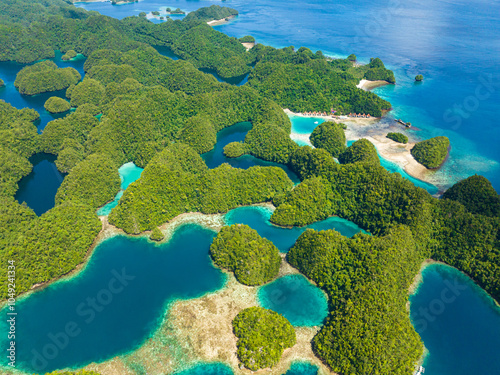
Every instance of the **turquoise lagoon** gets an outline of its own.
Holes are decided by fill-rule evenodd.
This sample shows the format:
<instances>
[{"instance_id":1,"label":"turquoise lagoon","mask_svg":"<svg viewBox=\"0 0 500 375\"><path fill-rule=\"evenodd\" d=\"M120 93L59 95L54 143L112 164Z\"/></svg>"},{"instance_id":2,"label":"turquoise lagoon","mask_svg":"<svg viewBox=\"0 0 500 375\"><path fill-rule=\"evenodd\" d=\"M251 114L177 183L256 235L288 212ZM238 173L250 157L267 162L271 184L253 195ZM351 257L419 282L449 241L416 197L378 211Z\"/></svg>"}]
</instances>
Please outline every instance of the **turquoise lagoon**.
<instances>
[{"instance_id":1,"label":"turquoise lagoon","mask_svg":"<svg viewBox=\"0 0 500 375\"><path fill-rule=\"evenodd\" d=\"M33 209L35 213L39 216L55 206L55 195L64 178L65 174L60 173L55 165L56 155L42 153L33 155L29 160L33 164L33 168L32 172L20 180L18 184L19 187L14 198L21 203L26 202L27 206Z\"/></svg>"},{"instance_id":2,"label":"turquoise lagoon","mask_svg":"<svg viewBox=\"0 0 500 375\"><path fill-rule=\"evenodd\" d=\"M199 364L188 369L180 372L175 372L175 375L232 375L233 373L232 369L227 365L223 363L202 363L204 364Z\"/></svg>"},{"instance_id":3,"label":"turquoise lagoon","mask_svg":"<svg viewBox=\"0 0 500 375\"><path fill-rule=\"evenodd\" d=\"M307 362L293 362L289 370L283 375L317 375L318 371L318 368L314 365L311 364Z\"/></svg>"},{"instance_id":4,"label":"turquoise lagoon","mask_svg":"<svg viewBox=\"0 0 500 375\"><path fill-rule=\"evenodd\" d=\"M288 228L276 226L269 221L273 211L269 208L260 206L252 206L250 207L241 207L230 211L226 214L224 219L227 225L240 224L245 224L256 230L261 236L273 242L276 247L282 252L288 252L300 235L308 228L319 231L324 230L334 229L346 237L351 237L360 232L367 233L355 224L347 220L337 217L333 217L302 227L296 227Z\"/></svg>"},{"instance_id":5,"label":"turquoise lagoon","mask_svg":"<svg viewBox=\"0 0 500 375\"><path fill-rule=\"evenodd\" d=\"M119 171L121 182L120 190L115 197L113 201L108 203L99 209L96 213L100 216L106 216L110 213L113 208L117 206L119 201L123 195L124 192L131 183L139 179L144 168L137 167L132 161L121 166L118 171Z\"/></svg>"},{"instance_id":6,"label":"turquoise lagoon","mask_svg":"<svg viewBox=\"0 0 500 375\"><path fill-rule=\"evenodd\" d=\"M215 233L198 225L188 224L177 229L169 242L158 246L144 238L134 238L123 236L114 236L98 245L84 270L74 277L59 281L18 301L16 307L18 313L16 329L17 368L29 372L43 373L63 368L84 366L91 362L99 362L135 349L143 343L159 326L169 303L178 299L191 299L222 288L227 277L220 270L214 267L208 253ZM7 332L6 319L1 319L0 329ZM7 347L6 336L1 341L3 347ZM0 364L6 366L6 358L2 357ZM7 316L4 308L2 315Z\"/></svg>"},{"instance_id":7,"label":"turquoise lagoon","mask_svg":"<svg viewBox=\"0 0 500 375\"><path fill-rule=\"evenodd\" d=\"M259 302L262 307L275 311L279 313L289 320L292 325L297 326L321 326L324 320L328 315L328 303L326 295L316 286L311 283L302 274L293 274L281 277L270 283L259 288L258 295Z\"/></svg>"}]
</instances>

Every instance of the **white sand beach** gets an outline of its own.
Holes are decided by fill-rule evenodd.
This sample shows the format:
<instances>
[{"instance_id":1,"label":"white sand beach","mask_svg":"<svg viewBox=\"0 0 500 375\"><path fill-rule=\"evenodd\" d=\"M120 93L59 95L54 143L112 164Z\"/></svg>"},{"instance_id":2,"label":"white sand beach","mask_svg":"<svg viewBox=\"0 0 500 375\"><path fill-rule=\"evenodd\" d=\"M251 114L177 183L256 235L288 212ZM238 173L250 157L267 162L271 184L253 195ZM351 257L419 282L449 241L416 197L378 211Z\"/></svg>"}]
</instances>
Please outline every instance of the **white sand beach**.
<instances>
[{"instance_id":1,"label":"white sand beach","mask_svg":"<svg viewBox=\"0 0 500 375\"><path fill-rule=\"evenodd\" d=\"M372 89L391 84L386 81L380 80L375 81L371 81L364 79L362 79L356 87L360 88L366 91L372 90Z\"/></svg>"}]
</instances>

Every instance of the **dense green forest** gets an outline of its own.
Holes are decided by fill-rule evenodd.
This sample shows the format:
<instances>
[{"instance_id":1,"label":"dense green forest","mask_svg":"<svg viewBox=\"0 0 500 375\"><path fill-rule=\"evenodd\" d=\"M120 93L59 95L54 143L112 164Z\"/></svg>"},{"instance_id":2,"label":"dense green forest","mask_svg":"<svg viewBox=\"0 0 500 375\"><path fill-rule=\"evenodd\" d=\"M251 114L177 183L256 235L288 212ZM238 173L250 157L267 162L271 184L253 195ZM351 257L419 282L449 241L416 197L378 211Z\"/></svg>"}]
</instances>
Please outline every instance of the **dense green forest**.
<instances>
[{"instance_id":1,"label":"dense green forest","mask_svg":"<svg viewBox=\"0 0 500 375\"><path fill-rule=\"evenodd\" d=\"M66 68L58 68L54 62L47 60L28 66L27 66L20 70L16 77L14 84L21 94L28 95L32 95L65 89L72 85L76 84L81 79L81 75L75 69L70 67Z\"/></svg>"},{"instance_id":2,"label":"dense green forest","mask_svg":"<svg viewBox=\"0 0 500 375\"><path fill-rule=\"evenodd\" d=\"M231 226L223 227L213 242L210 248L210 254L216 265L220 267L234 272L236 279L241 283L245 285L253 286L265 284L275 278L278 274L281 262L279 251L272 242L262 237L253 229L246 225L236 224Z\"/></svg>"},{"instance_id":3,"label":"dense green forest","mask_svg":"<svg viewBox=\"0 0 500 375\"><path fill-rule=\"evenodd\" d=\"M450 146L450 142L448 138L443 136L440 136L419 142L411 149L411 153L416 160L427 168L432 169L439 168L447 158Z\"/></svg>"},{"instance_id":4,"label":"dense green forest","mask_svg":"<svg viewBox=\"0 0 500 375\"><path fill-rule=\"evenodd\" d=\"M343 152L338 156L338 159L341 164L347 164L359 162L379 164L380 162L375 146L369 141L363 138L354 142Z\"/></svg>"},{"instance_id":5,"label":"dense green forest","mask_svg":"<svg viewBox=\"0 0 500 375\"><path fill-rule=\"evenodd\" d=\"M345 126L344 124L331 122L323 122L314 129L310 137L311 143L317 148L322 148L329 152L333 157L338 158L340 154L344 152L346 148L346 137L344 132Z\"/></svg>"},{"instance_id":6,"label":"dense green forest","mask_svg":"<svg viewBox=\"0 0 500 375\"><path fill-rule=\"evenodd\" d=\"M45 102L44 107L48 112L53 113L60 113L68 111L71 107L70 103L67 101L59 97L51 97Z\"/></svg>"},{"instance_id":7,"label":"dense green forest","mask_svg":"<svg viewBox=\"0 0 500 375\"><path fill-rule=\"evenodd\" d=\"M458 182L449 189L443 194L443 198L457 201L464 205L468 211L474 214L479 214L492 217L500 217L500 196L491 185L491 182L484 177L479 175L475 175Z\"/></svg>"},{"instance_id":8,"label":"dense green forest","mask_svg":"<svg viewBox=\"0 0 500 375\"><path fill-rule=\"evenodd\" d=\"M284 171L278 167L252 167L247 170L234 168L226 164L214 169L208 169L203 160L193 149L179 142L167 147L149 162L138 181L130 185L121 199L119 205L109 214L109 221L129 233L139 233L146 230L150 230L185 212L222 213L238 206L270 201L277 194L290 190L293 184Z\"/></svg>"},{"instance_id":9,"label":"dense green forest","mask_svg":"<svg viewBox=\"0 0 500 375\"><path fill-rule=\"evenodd\" d=\"M259 307L250 307L239 312L232 322L234 333L238 337L237 348L237 354L239 359L245 367L253 371L266 368L271 368L279 362L284 349L292 347L296 342L296 335L293 327L288 320L279 314L273 311Z\"/></svg>"},{"instance_id":10,"label":"dense green forest","mask_svg":"<svg viewBox=\"0 0 500 375\"><path fill-rule=\"evenodd\" d=\"M388 138L395 141L396 142L404 144L408 143L408 137L405 135L401 133L397 132L390 132L385 136Z\"/></svg>"},{"instance_id":11,"label":"dense green forest","mask_svg":"<svg viewBox=\"0 0 500 375\"><path fill-rule=\"evenodd\" d=\"M411 232L407 227L401 226L391 230L389 234L380 238L362 234L349 239L334 230L316 232L309 229L300 236L295 245L287 255L288 261L325 290L329 298L330 314L320 331L313 340L313 349L334 372L341 374L411 374L423 351L422 344L410 321L406 307L408 299L408 289L420 267L423 258L416 245Z\"/></svg>"}]
</instances>

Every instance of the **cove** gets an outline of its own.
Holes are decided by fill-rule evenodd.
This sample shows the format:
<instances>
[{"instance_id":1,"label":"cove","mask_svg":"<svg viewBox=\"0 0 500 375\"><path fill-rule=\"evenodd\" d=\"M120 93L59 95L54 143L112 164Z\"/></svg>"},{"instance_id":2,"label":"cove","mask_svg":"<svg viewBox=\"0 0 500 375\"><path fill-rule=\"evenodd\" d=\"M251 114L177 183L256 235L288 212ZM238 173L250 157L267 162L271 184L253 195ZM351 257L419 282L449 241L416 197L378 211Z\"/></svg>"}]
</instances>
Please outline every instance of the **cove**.
<instances>
[{"instance_id":1,"label":"cove","mask_svg":"<svg viewBox=\"0 0 500 375\"><path fill-rule=\"evenodd\" d=\"M277 166L282 168L287 174L290 179L295 183L299 183L300 181L296 174L285 165L266 161L247 154L237 158L228 158L224 155L223 150L226 145L232 142L243 142L247 133L252 127L251 122L242 122L223 129L217 133L217 142L213 149L210 151L201 155L208 167L212 169L217 167L224 163L227 163L236 168L247 169L252 166Z\"/></svg>"},{"instance_id":2,"label":"cove","mask_svg":"<svg viewBox=\"0 0 500 375\"><path fill-rule=\"evenodd\" d=\"M56 156L51 154L40 153L32 156L29 160L33 165L33 169L31 173L21 179L18 184L19 188L15 195L15 199L20 203L25 202L39 216L55 206L55 196L59 187L63 180L65 175L58 171L55 164Z\"/></svg>"},{"instance_id":3,"label":"cove","mask_svg":"<svg viewBox=\"0 0 500 375\"><path fill-rule=\"evenodd\" d=\"M410 298L410 316L415 329L421 337L428 352L423 364L426 375L441 375L500 374L500 309L494 302L490 296L465 275L454 268L440 264L434 264L425 268L422 273L422 282L415 293Z\"/></svg>"},{"instance_id":4,"label":"cove","mask_svg":"<svg viewBox=\"0 0 500 375\"><path fill-rule=\"evenodd\" d=\"M0 62L0 78L4 80L5 86L0 89L0 98L18 109L26 108L31 108L37 111L40 115L40 119L35 124L39 132L42 132L47 123L55 119L63 117L67 115L70 111L60 114L51 114L44 109L44 104L47 99L53 96L60 97L66 99L65 94L66 90L62 90L30 96L20 94L18 90L14 87L14 83L17 73L23 68L30 64L20 64L13 62ZM70 67L75 68L81 75L83 80L84 74L83 66L86 59L82 55L78 55L75 59L68 61L62 61L62 52L55 50L55 56L52 60L59 68Z\"/></svg>"},{"instance_id":5,"label":"cove","mask_svg":"<svg viewBox=\"0 0 500 375\"><path fill-rule=\"evenodd\" d=\"M333 217L302 227L285 228L274 225L269 221L273 211L269 208L257 206L241 207L230 211L225 215L224 219L227 225L238 224L246 224L258 232L261 236L270 240L282 252L288 252L300 235L308 228L319 231L324 230L334 229L346 237L351 237L360 232L367 233L355 224L347 220L337 217Z\"/></svg>"},{"instance_id":6,"label":"cove","mask_svg":"<svg viewBox=\"0 0 500 375\"><path fill-rule=\"evenodd\" d=\"M157 246L147 239L118 236L107 239L98 245L84 270L69 279L59 281L18 301L16 307L18 313L16 330L17 368L25 371L43 373L67 367L75 368L84 366L92 362L100 362L135 349L139 346L159 327L168 304L178 299L196 298L222 287L227 277L221 271L213 266L209 254L209 247L216 233L198 225L186 224L177 229L169 242ZM6 333L6 319L1 319L0 329ZM7 347L7 335L1 338L2 347ZM2 355L1 364L6 366L6 357ZM6 309L0 313L5 317Z\"/></svg>"},{"instance_id":7,"label":"cove","mask_svg":"<svg viewBox=\"0 0 500 375\"><path fill-rule=\"evenodd\" d=\"M118 170L120 176L121 182L120 190L115 197L114 200L108 203L99 209L98 208L97 214L100 216L106 216L110 213L113 208L117 206L119 201L123 195L124 192L131 183L139 179L144 168L137 167L132 161L121 166Z\"/></svg>"},{"instance_id":8,"label":"cove","mask_svg":"<svg viewBox=\"0 0 500 375\"><path fill-rule=\"evenodd\" d=\"M293 362L289 370L283 375L317 375L318 371L318 367L307 362Z\"/></svg>"},{"instance_id":9,"label":"cove","mask_svg":"<svg viewBox=\"0 0 500 375\"><path fill-rule=\"evenodd\" d=\"M259 304L263 307L275 311L287 318L293 326L321 326L328 313L328 305L327 298L323 292L316 286L311 283L301 274L293 274L284 276L274 281L259 288L258 293Z\"/></svg>"}]
</instances>

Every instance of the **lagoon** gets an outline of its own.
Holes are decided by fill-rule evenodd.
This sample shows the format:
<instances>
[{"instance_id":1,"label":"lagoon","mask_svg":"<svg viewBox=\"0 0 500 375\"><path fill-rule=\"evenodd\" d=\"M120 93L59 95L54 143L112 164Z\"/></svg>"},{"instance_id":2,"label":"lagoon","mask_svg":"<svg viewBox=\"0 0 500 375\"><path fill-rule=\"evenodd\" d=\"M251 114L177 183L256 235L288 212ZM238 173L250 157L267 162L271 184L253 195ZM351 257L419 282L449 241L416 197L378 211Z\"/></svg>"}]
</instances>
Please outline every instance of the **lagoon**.
<instances>
[{"instance_id":1,"label":"lagoon","mask_svg":"<svg viewBox=\"0 0 500 375\"><path fill-rule=\"evenodd\" d=\"M216 233L198 225L188 224L177 229L170 242L158 246L144 238L134 238L123 236L116 236L106 240L97 246L85 269L71 279L59 281L17 302L17 367L28 372L47 372L62 368L84 366L93 361L99 362L135 349L139 346L159 327L168 304L178 299L191 299L221 288L227 279L221 270L214 267L207 251ZM6 331L6 319L1 319L0 329ZM2 346L7 347L6 336L1 339ZM1 363L6 366L6 358L2 356ZM6 310L0 313L5 316Z\"/></svg>"},{"instance_id":2,"label":"lagoon","mask_svg":"<svg viewBox=\"0 0 500 375\"><path fill-rule=\"evenodd\" d=\"M324 230L334 229L346 237L351 237L360 232L367 233L355 224L347 220L337 217L333 217L302 227L285 228L274 225L269 221L273 211L269 208L260 206L253 206L251 207L241 207L230 211L225 215L224 220L227 225L240 224L248 225L259 233L259 235L273 242L276 247L282 252L288 252L300 235L308 228L319 231Z\"/></svg>"},{"instance_id":3,"label":"lagoon","mask_svg":"<svg viewBox=\"0 0 500 375\"><path fill-rule=\"evenodd\" d=\"M19 188L15 195L15 199L20 203L25 202L39 216L55 206L55 195L66 174L59 172L55 164L56 156L50 154L40 153L32 156L29 160L33 165L33 169L31 173L21 179L18 184Z\"/></svg>"},{"instance_id":4,"label":"lagoon","mask_svg":"<svg viewBox=\"0 0 500 375\"><path fill-rule=\"evenodd\" d=\"M328 304L326 295L316 286L311 283L302 274L294 274L281 277L259 288L258 295L259 302L261 306L279 313L289 320L293 326L305 326L309 327L322 325L324 320L328 315Z\"/></svg>"}]
</instances>

